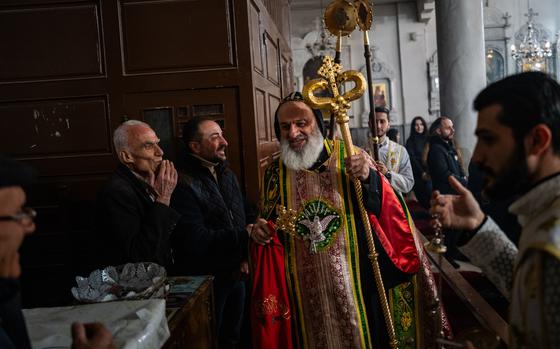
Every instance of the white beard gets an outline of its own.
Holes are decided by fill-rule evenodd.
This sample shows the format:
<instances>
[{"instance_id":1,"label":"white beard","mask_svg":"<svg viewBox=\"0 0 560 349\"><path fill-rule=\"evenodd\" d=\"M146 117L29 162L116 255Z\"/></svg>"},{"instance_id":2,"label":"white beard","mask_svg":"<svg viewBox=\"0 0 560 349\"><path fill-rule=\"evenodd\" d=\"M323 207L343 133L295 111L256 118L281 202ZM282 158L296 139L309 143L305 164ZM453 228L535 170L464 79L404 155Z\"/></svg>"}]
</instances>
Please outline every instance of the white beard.
<instances>
[{"instance_id":1,"label":"white beard","mask_svg":"<svg viewBox=\"0 0 560 349\"><path fill-rule=\"evenodd\" d=\"M324 137L316 127L312 134L308 138L307 143L300 152L296 151L291 148L287 139L281 139L280 143L281 147L281 158L286 167L292 170L304 170L308 169L316 162L322 151L324 146Z\"/></svg>"}]
</instances>

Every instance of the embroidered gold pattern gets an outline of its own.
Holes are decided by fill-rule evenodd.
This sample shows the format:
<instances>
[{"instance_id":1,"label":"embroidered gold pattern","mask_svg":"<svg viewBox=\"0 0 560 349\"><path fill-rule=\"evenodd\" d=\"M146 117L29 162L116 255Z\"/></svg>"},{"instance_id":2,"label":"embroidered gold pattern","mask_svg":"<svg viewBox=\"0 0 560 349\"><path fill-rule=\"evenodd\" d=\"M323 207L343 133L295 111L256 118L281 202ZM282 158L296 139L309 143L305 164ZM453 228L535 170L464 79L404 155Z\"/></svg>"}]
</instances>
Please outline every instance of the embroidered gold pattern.
<instances>
[{"instance_id":1,"label":"embroidered gold pattern","mask_svg":"<svg viewBox=\"0 0 560 349\"><path fill-rule=\"evenodd\" d=\"M257 315L261 320L265 321L267 317L272 317L272 321L279 321L285 319L287 320L290 319L290 311L288 306L282 302L278 300L276 296L272 294L270 294L263 299L255 302L255 308Z\"/></svg>"},{"instance_id":2,"label":"embroidered gold pattern","mask_svg":"<svg viewBox=\"0 0 560 349\"><path fill-rule=\"evenodd\" d=\"M411 312L407 311L404 311L402 315L400 320L401 326L402 326L404 331L408 331L408 330L412 324L412 319Z\"/></svg>"}]
</instances>

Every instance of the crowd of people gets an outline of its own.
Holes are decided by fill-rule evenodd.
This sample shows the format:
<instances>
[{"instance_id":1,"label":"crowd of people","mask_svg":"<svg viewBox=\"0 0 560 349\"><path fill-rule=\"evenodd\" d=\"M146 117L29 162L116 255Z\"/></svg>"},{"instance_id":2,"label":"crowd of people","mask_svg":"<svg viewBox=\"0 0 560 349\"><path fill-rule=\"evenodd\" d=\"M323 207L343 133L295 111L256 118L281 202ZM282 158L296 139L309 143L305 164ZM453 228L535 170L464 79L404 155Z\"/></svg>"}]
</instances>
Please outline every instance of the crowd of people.
<instances>
[{"instance_id":1,"label":"crowd of people","mask_svg":"<svg viewBox=\"0 0 560 349\"><path fill-rule=\"evenodd\" d=\"M182 135L186 151L184 168L176 169L172 161L165 159L156 132L146 123L132 119L116 128L113 138L118 167L98 196L96 210L98 239L113 241L105 246L95 263L99 268L131 262L155 261L177 275L213 275L216 326L219 348L239 348L243 335L243 324L250 321L252 347L388 348L393 338L387 328L386 303L370 259L376 255L387 298L407 285L422 266L421 253L401 199L415 200L431 214L433 227L449 229L448 248L461 250L459 255L478 265L510 302L511 347L518 348L560 348L560 335L554 330L560 326L557 272L560 261L559 191L560 157L560 87L554 79L543 73L532 72L513 75L486 87L473 102L479 117L475 132L478 139L469 167L470 179L455 140L453 120L442 115L429 125L421 115L414 118L404 147L391 128L391 111L384 107L375 108L375 123L369 149L357 149L350 155L340 139L326 139L322 113L310 107L297 91L285 97L276 110L273 128L280 143L281 156L266 169L261 182L261 200L258 213L248 201L227 161L227 141L219 124L207 117L193 117L184 126ZM34 231L35 211L25 207L24 186L34 180L33 169L15 161L0 157L0 348L30 348L29 341L20 307L18 278L20 270L18 250L25 236ZM73 348L114 348L111 333L101 323L81 324L72 324ZM395 324L397 338L411 330L400 322ZM378 144L379 160L373 158L373 142ZM390 302L393 308L402 302Z\"/></svg>"}]
</instances>

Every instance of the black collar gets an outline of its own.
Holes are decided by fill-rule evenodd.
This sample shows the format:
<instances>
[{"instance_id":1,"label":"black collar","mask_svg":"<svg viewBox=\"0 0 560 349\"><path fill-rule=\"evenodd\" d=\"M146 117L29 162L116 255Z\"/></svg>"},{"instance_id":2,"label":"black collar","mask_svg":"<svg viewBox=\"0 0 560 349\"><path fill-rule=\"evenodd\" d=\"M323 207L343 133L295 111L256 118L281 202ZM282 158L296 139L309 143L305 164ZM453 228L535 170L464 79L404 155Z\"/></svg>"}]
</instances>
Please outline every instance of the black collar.
<instances>
[{"instance_id":1,"label":"black collar","mask_svg":"<svg viewBox=\"0 0 560 349\"><path fill-rule=\"evenodd\" d=\"M315 162L309 169L309 170L314 171L320 173L326 170L327 168L327 164L326 164L330 156L328 151L326 147L324 146L319 156Z\"/></svg>"},{"instance_id":2,"label":"black collar","mask_svg":"<svg viewBox=\"0 0 560 349\"><path fill-rule=\"evenodd\" d=\"M186 154L185 168L183 169L186 173L191 172L209 171L207 167L203 165L202 161L198 158L189 153L190 154ZM217 174L221 174L228 165L228 161L220 161L213 167Z\"/></svg>"}]
</instances>

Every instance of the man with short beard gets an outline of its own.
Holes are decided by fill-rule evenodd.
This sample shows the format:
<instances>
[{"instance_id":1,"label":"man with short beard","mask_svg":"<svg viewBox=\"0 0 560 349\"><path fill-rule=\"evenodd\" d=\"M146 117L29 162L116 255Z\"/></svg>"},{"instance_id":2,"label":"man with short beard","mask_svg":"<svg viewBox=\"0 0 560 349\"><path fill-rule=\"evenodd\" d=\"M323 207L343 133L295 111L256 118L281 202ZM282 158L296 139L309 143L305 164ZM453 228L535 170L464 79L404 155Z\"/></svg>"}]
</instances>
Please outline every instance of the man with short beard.
<instances>
[{"instance_id":1,"label":"man with short beard","mask_svg":"<svg viewBox=\"0 0 560 349\"><path fill-rule=\"evenodd\" d=\"M173 194L171 206L183 215L180 220L172 237L174 251L176 272L182 275L214 275L215 316L218 333L219 348L234 348L239 345L245 298L245 284L243 278L248 275L247 252L247 243L252 225L248 225L250 219L246 213L245 201L235 175L230 169L226 160L226 150L228 143L220 126L209 117L194 117L183 126L183 140L187 149L185 165L181 172L178 186Z\"/></svg>"},{"instance_id":2,"label":"man with short beard","mask_svg":"<svg viewBox=\"0 0 560 349\"><path fill-rule=\"evenodd\" d=\"M560 285L558 281L560 266L560 85L548 75L538 72L530 72L508 77L489 86L478 95L473 104L478 113L476 132L478 139L472 159L486 174L484 192L491 200L518 194L522 195L508 209L517 216L522 228L518 250L489 216L484 215L472 194L452 176L449 181L459 195L445 195L435 192L432 198L431 212L436 218L434 225L470 230L459 239L460 249L474 264L479 265L489 278L510 301L510 348L560 348L560 317Z\"/></svg>"},{"instance_id":3,"label":"man with short beard","mask_svg":"<svg viewBox=\"0 0 560 349\"><path fill-rule=\"evenodd\" d=\"M379 216L383 206L382 197L388 189L394 194L389 184L375 169L367 153L359 149L356 155L346 157L343 141L323 140L324 128L320 111L311 109L304 101L302 95L297 92L285 97L276 111L274 129L282 151L279 160L273 162L265 172L261 189L261 217L252 230L251 236L254 242L263 246L261 256L272 257L255 260L253 253L259 245L252 245L251 258L256 281L253 285L253 337L262 336L263 340L253 345L257 347L283 347L359 348L364 347L389 348L388 337L379 300L372 268L369 259L365 231L358 209L358 199L351 181L356 178L361 181L363 189L363 204L370 215ZM407 241L389 255L374 232L385 289L389 289L409 279L418 269L418 257L413 246L412 233L402 237ZM279 228L277 234L272 222L279 224L277 212L283 207L297 212L294 230ZM280 289L286 288L290 299L265 292L255 296L255 290L272 284ZM273 336L269 335L292 317L293 338L286 332ZM267 253L278 249L280 242L283 247L276 260ZM262 266L272 262L273 271L258 273ZM278 283L269 279L279 278ZM269 307L274 300L274 308Z\"/></svg>"},{"instance_id":4,"label":"man with short beard","mask_svg":"<svg viewBox=\"0 0 560 349\"><path fill-rule=\"evenodd\" d=\"M435 120L430 127L429 136L429 150L427 159L427 163L432 182L433 189L445 194L455 194L454 190L448 183L447 177L453 176L459 180L464 186L468 183L457 151L453 142L455 132L452 120L444 116Z\"/></svg>"}]
</instances>

